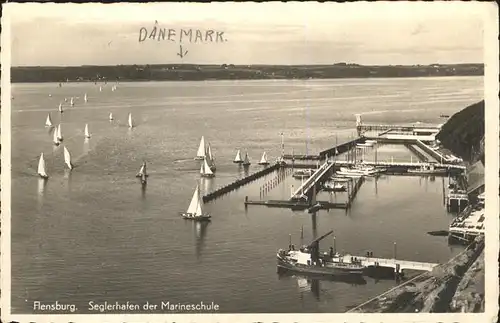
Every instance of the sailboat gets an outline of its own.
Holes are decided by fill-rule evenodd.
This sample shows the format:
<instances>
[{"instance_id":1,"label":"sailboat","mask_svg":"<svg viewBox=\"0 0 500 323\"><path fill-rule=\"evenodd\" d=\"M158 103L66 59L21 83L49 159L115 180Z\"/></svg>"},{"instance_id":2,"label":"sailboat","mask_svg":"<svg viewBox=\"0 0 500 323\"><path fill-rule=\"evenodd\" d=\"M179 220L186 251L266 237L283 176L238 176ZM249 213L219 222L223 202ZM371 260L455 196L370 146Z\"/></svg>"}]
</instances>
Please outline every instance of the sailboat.
<instances>
[{"instance_id":1,"label":"sailboat","mask_svg":"<svg viewBox=\"0 0 500 323\"><path fill-rule=\"evenodd\" d=\"M53 126L50 114L50 112L47 116L45 125L47 126L45 127L51 127Z\"/></svg>"},{"instance_id":2,"label":"sailboat","mask_svg":"<svg viewBox=\"0 0 500 323\"><path fill-rule=\"evenodd\" d=\"M267 159L267 155L266 152L264 152L261 158L261 159L258 164L261 165L269 165L269 163Z\"/></svg>"},{"instance_id":3,"label":"sailboat","mask_svg":"<svg viewBox=\"0 0 500 323\"><path fill-rule=\"evenodd\" d=\"M64 149L64 157L65 163L70 170L74 169L73 168L73 166L71 162L71 156L67 148L65 146Z\"/></svg>"},{"instance_id":4,"label":"sailboat","mask_svg":"<svg viewBox=\"0 0 500 323\"><path fill-rule=\"evenodd\" d=\"M212 153L211 147L209 142L207 148L206 153L206 155L207 161L211 169L214 173L216 169L215 163L215 159Z\"/></svg>"},{"instance_id":5,"label":"sailboat","mask_svg":"<svg viewBox=\"0 0 500 323\"><path fill-rule=\"evenodd\" d=\"M70 105L73 106L74 106L74 99L72 96L70 100Z\"/></svg>"},{"instance_id":6,"label":"sailboat","mask_svg":"<svg viewBox=\"0 0 500 323\"><path fill-rule=\"evenodd\" d=\"M132 115L133 114L129 113L128 118L128 122L129 128L133 128L133 124Z\"/></svg>"},{"instance_id":7,"label":"sailboat","mask_svg":"<svg viewBox=\"0 0 500 323\"><path fill-rule=\"evenodd\" d=\"M62 113L64 112L62 107L62 103L60 103L58 107L59 112Z\"/></svg>"},{"instance_id":8,"label":"sailboat","mask_svg":"<svg viewBox=\"0 0 500 323\"><path fill-rule=\"evenodd\" d=\"M238 150L235 158L233 162L233 163L237 163L239 164L243 163L243 161L241 157L241 153L240 150Z\"/></svg>"},{"instance_id":9,"label":"sailboat","mask_svg":"<svg viewBox=\"0 0 500 323\"><path fill-rule=\"evenodd\" d=\"M210 166L209 166L206 158L204 158L204 160L201 165L200 172L201 176L204 177L214 177L215 175L210 168Z\"/></svg>"},{"instance_id":10,"label":"sailboat","mask_svg":"<svg viewBox=\"0 0 500 323\"><path fill-rule=\"evenodd\" d=\"M85 93L84 97L84 101L87 102L88 102L87 93Z\"/></svg>"},{"instance_id":11,"label":"sailboat","mask_svg":"<svg viewBox=\"0 0 500 323\"><path fill-rule=\"evenodd\" d=\"M204 159L206 155L205 146L205 141L204 136L202 136L200 142L196 157L195 156L195 160L202 160Z\"/></svg>"},{"instance_id":12,"label":"sailboat","mask_svg":"<svg viewBox=\"0 0 500 323\"><path fill-rule=\"evenodd\" d=\"M88 124L86 124L85 127L84 134L86 139L90 138L91 136L89 132Z\"/></svg>"},{"instance_id":13,"label":"sailboat","mask_svg":"<svg viewBox=\"0 0 500 323\"><path fill-rule=\"evenodd\" d=\"M113 119L113 115L111 112L109 115L109 120L112 121Z\"/></svg>"},{"instance_id":14,"label":"sailboat","mask_svg":"<svg viewBox=\"0 0 500 323\"><path fill-rule=\"evenodd\" d=\"M102 86L100 86L99 89L100 92L102 92Z\"/></svg>"},{"instance_id":15,"label":"sailboat","mask_svg":"<svg viewBox=\"0 0 500 323\"><path fill-rule=\"evenodd\" d=\"M44 155L42 152L39 160L38 169L38 173L40 177L44 179L48 179L48 176L46 172L45 165Z\"/></svg>"},{"instance_id":16,"label":"sailboat","mask_svg":"<svg viewBox=\"0 0 500 323\"><path fill-rule=\"evenodd\" d=\"M146 162L144 161L139 171L136 176L136 177L141 178L141 183L145 184L147 180L146 178L150 175L147 174L146 167Z\"/></svg>"},{"instance_id":17,"label":"sailboat","mask_svg":"<svg viewBox=\"0 0 500 323\"><path fill-rule=\"evenodd\" d=\"M58 136L58 128L56 128L53 132L53 142L55 146L58 146L60 143Z\"/></svg>"},{"instance_id":18,"label":"sailboat","mask_svg":"<svg viewBox=\"0 0 500 323\"><path fill-rule=\"evenodd\" d=\"M249 160L248 153L249 152L246 152L244 162L243 160L243 165L245 166L249 166L251 164Z\"/></svg>"},{"instance_id":19,"label":"sailboat","mask_svg":"<svg viewBox=\"0 0 500 323\"><path fill-rule=\"evenodd\" d=\"M59 124L56 132L57 132L57 135L56 135L59 142L62 142L63 140L63 138L61 128L61 124Z\"/></svg>"},{"instance_id":20,"label":"sailboat","mask_svg":"<svg viewBox=\"0 0 500 323\"><path fill-rule=\"evenodd\" d=\"M186 212L181 214L183 218L188 219L199 221L210 221L211 215L207 214L204 214L203 209L203 202L201 198L199 186L198 184L193 195L192 199Z\"/></svg>"}]
</instances>

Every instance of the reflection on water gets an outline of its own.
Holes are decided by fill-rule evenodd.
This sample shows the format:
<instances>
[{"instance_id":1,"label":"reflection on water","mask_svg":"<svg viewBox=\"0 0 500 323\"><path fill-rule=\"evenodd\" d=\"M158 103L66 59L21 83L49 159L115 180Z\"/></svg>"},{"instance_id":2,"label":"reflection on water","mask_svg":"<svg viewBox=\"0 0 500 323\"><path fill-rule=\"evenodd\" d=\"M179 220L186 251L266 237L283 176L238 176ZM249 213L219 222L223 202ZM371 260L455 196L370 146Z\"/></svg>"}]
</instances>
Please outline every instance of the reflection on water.
<instances>
[{"instance_id":1,"label":"reflection on water","mask_svg":"<svg viewBox=\"0 0 500 323\"><path fill-rule=\"evenodd\" d=\"M91 148L90 145L90 140L89 138L85 138L84 140L83 147L83 154L86 155L90 152Z\"/></svg>"},{"instance_id":2,"label":"reflection on water","mask_svg":"<svg viewBox=\"0 0 500 323\"><path fill-rule=\"evenodd\" d=\"M212 178L202 178L201 181L201 187L202 187L205 194L212 192L214 184Z\"/></svg>"},{"instance_id":3,"label":"reflection on water","mask_svg":"<svg viewBox=\"0 0 500 323\"><path fill-rule=\"evenodd\" d=\"M203 247L204 249L205 243L205 239L207 231L207 227L211 223L207 221L194 221L195 229L196 245L195 243L196 252L196 256L198 260L201 258Z\"/></svg>"},{"instance_id":4,"label":"reflection on water","mask_svg":"<svg viewBox=\"0 0 500 323\"><path fill-rule=\"evenodd\" d=\"M46 179L40 178L38 180L38 192L37 196L38 206L41 207L43 203L43 199L45 192L45 188L47 184L48 181Z\"/></svg>"},{"instance_id":5,"label":"reflection on water","mask_svg":"<svg viewBox=\"0 0 500 323\"><path fill-rule=\"evenodd\" d=\"M66 185L65 185L68 191L72 190L71 189L72 175L72 170L65 168L64 171L64 179L66 179Z\"/></svg>"},{"instance_id":6,"label":"reflection on water","mask_svg":"<svg viewBox=\"0 0 500 323\"><path fill-rule=\"evenodd\" d=\"M141 181L141 197L144 201L146 197L146 194L147 182L142 183Z\"/></svg>"}]
</instances>

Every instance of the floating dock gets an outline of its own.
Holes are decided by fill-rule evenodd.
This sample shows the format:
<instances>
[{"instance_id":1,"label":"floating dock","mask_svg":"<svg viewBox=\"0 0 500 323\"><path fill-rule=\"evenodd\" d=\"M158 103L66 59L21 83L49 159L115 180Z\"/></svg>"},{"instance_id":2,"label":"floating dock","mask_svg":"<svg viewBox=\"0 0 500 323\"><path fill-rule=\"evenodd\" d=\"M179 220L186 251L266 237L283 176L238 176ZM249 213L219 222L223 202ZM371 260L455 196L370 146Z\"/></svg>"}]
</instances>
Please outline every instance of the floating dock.
<instances>
[{"instance_id":1,"label":"floating dock","mask_svg":"<svg viewBox=\"0 0 500 323\"><path fill-rule=\"evenodd\" d=\"M221 196L239 188L242 186L247 184L274 171L280 168L279 163L274 165L270 166L263 169L248 176L231 183L220 188L210 193L203 196L203 202L206 203L215 199Z\"/></svg>"}]
</instances>

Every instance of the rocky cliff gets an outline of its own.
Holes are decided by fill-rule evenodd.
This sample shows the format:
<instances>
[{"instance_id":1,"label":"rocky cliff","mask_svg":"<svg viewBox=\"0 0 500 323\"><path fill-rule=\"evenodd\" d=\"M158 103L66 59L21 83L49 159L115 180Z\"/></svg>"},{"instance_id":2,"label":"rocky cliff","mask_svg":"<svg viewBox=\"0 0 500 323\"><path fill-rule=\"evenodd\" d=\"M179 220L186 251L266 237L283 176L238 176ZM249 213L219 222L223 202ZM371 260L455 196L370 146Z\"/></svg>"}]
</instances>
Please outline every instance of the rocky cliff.
<instances>
[{"instance_id":1,"label":"rocky cliff","mask_svg":"<svg viewBox=\"0 0 500 323\"><path fill-rule=\"evenodd\" d=\"M436 138L441 141L442 145L471 165L480 160L484 163L484 147L485 123L484 100L469 106L452 116L442 127Z\"/></svg>"}]
</instances>

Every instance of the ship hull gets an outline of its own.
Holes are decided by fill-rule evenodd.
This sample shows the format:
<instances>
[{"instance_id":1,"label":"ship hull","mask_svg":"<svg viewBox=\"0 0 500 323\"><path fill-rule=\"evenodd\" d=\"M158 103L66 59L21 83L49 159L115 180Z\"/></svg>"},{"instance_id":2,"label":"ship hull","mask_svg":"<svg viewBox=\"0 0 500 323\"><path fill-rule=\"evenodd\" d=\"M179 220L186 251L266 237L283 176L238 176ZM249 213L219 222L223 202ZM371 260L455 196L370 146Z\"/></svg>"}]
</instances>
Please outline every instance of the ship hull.
<instances>
[{"instance_id":1,"label":"ship hull","mask_svg":"<svg viewBox=\"0 0 500 323\"><path fill-rule=\"evenodd\" d=\"M293 265L289 263L278 257L277 260L277 266L278 268L305 274L324 275L331 275L335 276L346 275L362 275L364 271L364 268L334 268L330 267L308 266L301 266Z\"/></svg>"},{"instance_id":2,"label":"ship hull","mask_svg":"<svg viewBox=\"0 0 500 323\"><path fill-rule=\"evenodd\" d=\"M210 215L202 216L192 216L188 214L184 213L180 215L185 219L190 220L202 222L200 221L211 221L211 217Z\"/></svg>"}]
</instances>

